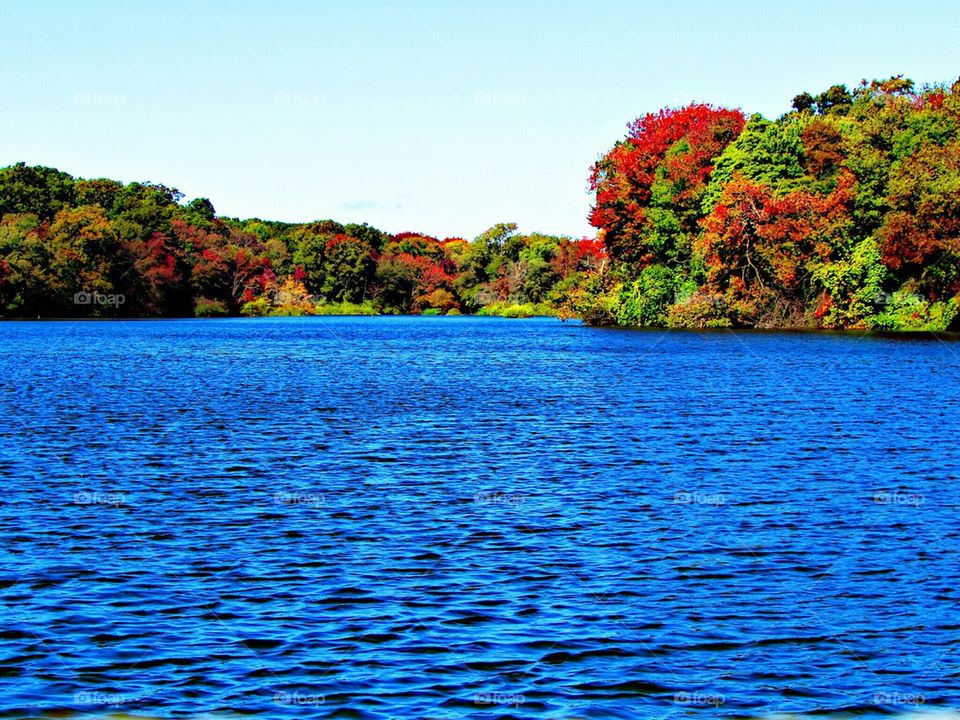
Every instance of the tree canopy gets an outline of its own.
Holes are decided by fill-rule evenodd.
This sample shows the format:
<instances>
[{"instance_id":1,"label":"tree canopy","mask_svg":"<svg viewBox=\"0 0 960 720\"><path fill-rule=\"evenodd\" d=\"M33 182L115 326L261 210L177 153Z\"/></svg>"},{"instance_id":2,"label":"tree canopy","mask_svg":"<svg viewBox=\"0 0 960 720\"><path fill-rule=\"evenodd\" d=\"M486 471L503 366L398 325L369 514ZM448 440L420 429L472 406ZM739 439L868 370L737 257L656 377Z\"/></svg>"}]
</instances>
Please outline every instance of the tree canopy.
<instances>
[{"instance_id":1,"label":"tree canopy","mask_svg":"<svg viewBox=\"0 0 960 720\"><path fill-rule=\"evenodd\" d=\"M792 111L775 120L699 104L647 114L629 125L627 135L596 162L589 180L596 200L590 218L611 255L604 278L589 277L574 296L576 312L592 322L629 325L923 329L959 329L960 307L960 84L916 87L911 80L898 76L862 83L852 91L838 83L817 94L804 92L793 98Z\"/></svg>"},{"instance_id":2,"label":"tree canopy","mask_svg":"<svg viewBox=\"0 0 960 720\"><path fill-rule=\"evenodd\" d=\"M338 312L450 314L472 312L531 314L560 312L569 300L567 292L581 275L593 269L603 251L591 240L518 233L516 224L498 223L471 242L458 238L438 239L416 231L391 235L365 224L342 224L330 219L298 224L218 216L209 198L185 201L177 189L149 182L124 184L110 179L80 179L55 169L19 164L0 169L0 317L253 315Z\"/></svg>"}]
</instances>

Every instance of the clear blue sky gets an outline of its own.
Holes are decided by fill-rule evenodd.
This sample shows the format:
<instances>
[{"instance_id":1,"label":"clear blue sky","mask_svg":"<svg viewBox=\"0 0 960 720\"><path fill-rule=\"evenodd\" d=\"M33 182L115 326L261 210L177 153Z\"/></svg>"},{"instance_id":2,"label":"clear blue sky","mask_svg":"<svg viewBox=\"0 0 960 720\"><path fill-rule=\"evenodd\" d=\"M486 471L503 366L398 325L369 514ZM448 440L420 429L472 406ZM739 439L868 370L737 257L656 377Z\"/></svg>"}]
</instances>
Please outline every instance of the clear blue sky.
<instances>
[{"instance_id":1,"label":"clear blue sky","mask_svg":"<svg viewBox=\"0 0 960 720\"><path fill-rule=\"evenodd\" d=\"M345 221L365 221L389 231L419 230L440 236L473 236L498 221L517 221L523 230L578 235L589 233L586 176L591 162L625 132L625 123L645 112L698 99L778 116L797 92L903 72L919 82L953 80L960 74L960 4L954 0L786 2L772 0L627 2L619 0L483 0L379 0L375 2L167 0L163 2L0 0L0 57L4 84L0 97L0 165L21 161L54 166L80 176L155 181L178 187L189 197L209 196L220 213L298 221L329 217Z\"/></svg>"}]
</instances>

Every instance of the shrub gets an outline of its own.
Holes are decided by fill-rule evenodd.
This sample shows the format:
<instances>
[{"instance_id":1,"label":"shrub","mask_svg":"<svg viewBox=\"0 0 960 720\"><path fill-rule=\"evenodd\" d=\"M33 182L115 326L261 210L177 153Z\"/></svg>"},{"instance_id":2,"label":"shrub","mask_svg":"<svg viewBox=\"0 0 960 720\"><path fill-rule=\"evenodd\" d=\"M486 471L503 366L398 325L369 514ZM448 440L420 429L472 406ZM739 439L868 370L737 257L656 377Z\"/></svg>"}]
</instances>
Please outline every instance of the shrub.
<instances>
[{"instance_id":1,"label":"shrub","mask_svg":"<svg viewBox=\"0 0 960 720\"><path fill-rule=\"evenodd\" d=\"M372 316L378 314L371 302L367 301L361 304L357 304L348 302L329 304L320 304L315 307L315 314L320 315L355 315Z\"/></svg>"},{"instance_id":2,"label":"shrub","mask_svg":"<svg viewBox=\"0 0 960 720\"><path fill-rule=\"evenodd\" d=\"M847 327L863 327L875 311L875 299L882 294L882 288L888 272L881 259L879 248L873 238L866 238L855 247L849 258L821 265L814 270L813 277L826 291L827 297L823 298L816 313L824 327L832 328Z\"/></svg>"},{"instance_id":3,"label":"shrub","mask_svg":"<svg viewBox=\"0 0 960 720\"><path fill-rule=\"evenodd\" d=\"M721 296L697 291L684 300L671 306L668 310L666 320L667 327L676 328L707 328L732 327L732 322L725 314L725 302Z\"/></svg>"},{"instance_id":4,"label":"shrub","mask_svg":"<svg viewBox=\"0 0 960 720\"><path fill-rule=\"evenodd\" d=\"M624 285L621 291L620 304L617 313L617 324L627 326L661 326L665 324L667 311L675 296L675 283L673 271L662 265L651 265L644 269L636 280Z\"/></svg>"},{"instance_id":5,"label":"shrub","mask_svg":"<svg viewBox=\"0 0 960 720\"><path fill-rule=\"evenodd\" d=\"M196 300L194 311L195 317L210 317L227 316L229 312L226 304L221 301L201 297Z\"/></svg>"},{"instance_id":6,"label":"shrub","mask_svg":"<svg viewBox=\"0 0 960 720\"><path fill-rule=\"evenodd\" d=\"M494 302L485 306L478 311L476 315L483 316L497 316L507 318L528 318L538 316L556 316L556 309L551 306L544 304L525 303L523 304L503 302Z\"/></svg>"},{"instance_id":7,"label":"shrub","mask_svg":"<svg viewBox=\"0 0 960 720\"><path fill-rule=\"evenodd\" d=\"M273 313L269 300L265 297L260 297L252 301L245 303L240 310L240 314L244 316L257 317L265 316Z\"/></svg>"},{"instance_id":8,"label":"shrub","mask_svg":"<svg viewBox=\"0 0 960 720\"><path fill-rule=\"evenodd\" d=\"M883 311L868 319L868 326L874 329L888 331L944 331L950 328L960 312L960 297L954 297L947 301L929 301L924 296L916 294L909 287L882 297Z\"/></svg>"}]
</instances>

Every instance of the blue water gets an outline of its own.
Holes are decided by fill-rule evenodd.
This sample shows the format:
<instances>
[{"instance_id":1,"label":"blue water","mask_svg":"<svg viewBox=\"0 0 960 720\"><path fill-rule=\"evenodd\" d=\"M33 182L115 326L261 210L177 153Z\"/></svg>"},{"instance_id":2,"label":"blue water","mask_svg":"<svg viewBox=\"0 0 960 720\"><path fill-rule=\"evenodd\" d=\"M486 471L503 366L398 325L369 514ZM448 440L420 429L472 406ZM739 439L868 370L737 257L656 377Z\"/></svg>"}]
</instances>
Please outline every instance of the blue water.
<instances>
[{"instance_id":1,"label":"blue water","mask_svg":"<svg viewBox=\"0 0 960 720\"><path fill-rule=\"evenodd\" d=\"M268 320L0 323L0 717L79 715L216 716L411 718L763 716L780 712L878 714L960 706L960 500L960 343L929 337L910 339L849 335L614 331L555 321L464 318L311 318Z\"/></svg>"}]
</instances>

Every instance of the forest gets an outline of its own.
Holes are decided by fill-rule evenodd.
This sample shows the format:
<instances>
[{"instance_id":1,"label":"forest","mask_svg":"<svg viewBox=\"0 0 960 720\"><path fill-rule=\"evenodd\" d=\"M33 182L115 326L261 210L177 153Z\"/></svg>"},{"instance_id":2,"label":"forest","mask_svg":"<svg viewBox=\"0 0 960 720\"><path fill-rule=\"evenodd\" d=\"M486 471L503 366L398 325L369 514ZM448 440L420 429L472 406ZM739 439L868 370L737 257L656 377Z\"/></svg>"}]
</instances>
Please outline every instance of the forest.
<instances>
[{"instance_id":1,"label":"forest","mask_svg":"<svg viewBox=\"0 0 960 720\"><path fill-rule=\"evenodd\" d=\"M627 135L598 160L589 177L596 200L589 218L610 257L572 294L573 312L592 323L629 326L795 328L957 331L960 306L960 83L916 87L911 80L898 76L861 84L852 90L837 84L816 95L806 92L793 97L792 110L776 120L702 104L650 113L630 124Z\"/></svg>"},{"instance_id":2,"label":"forest","mask_svg":"<svg viewBox=\"0 0 960 720\"><path fill-rule=\"evenodd\" d=\"M910 79L896 77L794 96L791 111L774 120L701 103L649 113L629 124L627 135L599 158L588 177L596 239L519 233L516 224L499 223L475 238L436 238L413 231L390 235L366 224L343 224L330 220L302 223L220 217L206 197L185 202L178 190L156 183L77 178L53 168L17 164L0 169L0 317L99 317L348 314L476 314L579 317L589 324L691 328L726 327L960 331L960 83L916 86Z\"/></svg>"},{"instance_id":3,"label":"forest","mask_svg":"<svg viewBox=\"0 0 960 720\"><path fill-rule=\"evenodd\" d=\"M598 241L519 233L515 224L497 224L470 242L460 238L437 239L414 231L391 235L364 224L343 224L330 220L298 224L252 219L220 218L206 197L184 202L178 190L148 181L125 184L110 179L78 179L56 169L19 164L0 169L0 315L8 317L184 317L337 314L491 314L516 317L559 314L569 302L569 290L600 265L603 252Z\"/></svg>"}]
</instances>

